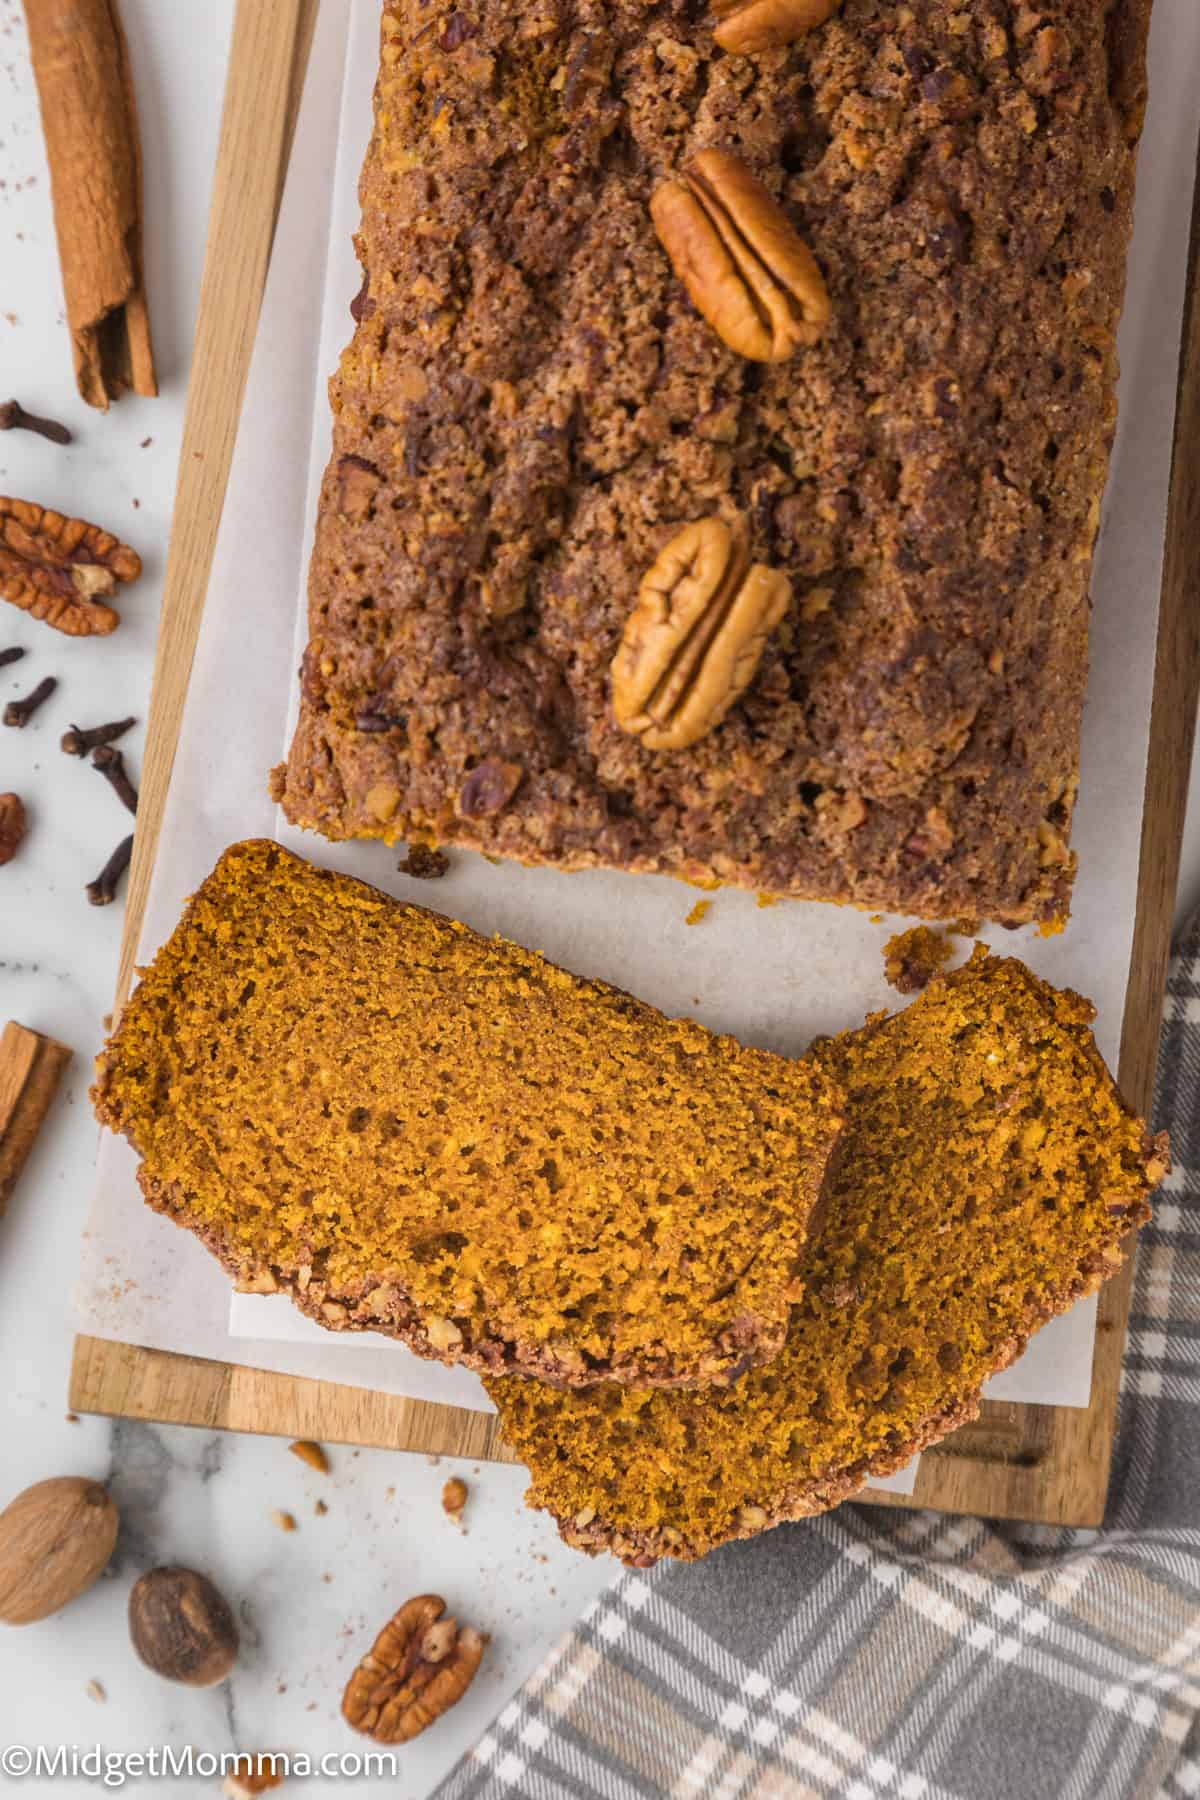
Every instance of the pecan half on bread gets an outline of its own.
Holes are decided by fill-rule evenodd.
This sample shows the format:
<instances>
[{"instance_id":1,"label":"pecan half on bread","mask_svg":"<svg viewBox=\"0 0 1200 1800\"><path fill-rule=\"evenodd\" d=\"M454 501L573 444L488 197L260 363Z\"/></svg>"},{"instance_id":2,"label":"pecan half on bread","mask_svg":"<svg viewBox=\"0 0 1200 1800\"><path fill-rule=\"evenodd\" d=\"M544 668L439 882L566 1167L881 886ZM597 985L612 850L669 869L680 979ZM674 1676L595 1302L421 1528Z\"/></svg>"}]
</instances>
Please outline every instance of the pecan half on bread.
<instances>
[{"instance_id":1,"label":"pecan half on bread","mask_svg":"<svg viewBox=\"0 0 1200 1800\"><path fill-rule=\"evenodd\" d=\"M752 681L767 637L787 613L791 597L790 583L784 573L750 561L747 550L721 518L710 518L690 524L667 544L643 580L612 666L612 704L617 723L653 751L682 749L698 741L716 725Z\"/></svg>"},{"instance_id":2,"label":"pecan half on bread","mask_svg":"<svg viewBox=\"0 0 1200 1800\"><path fill-rule=\"evenodd\" d=\"M654 193L649 207L658 237L698 311L731 349L751 361L772 362L786 361L801 347L817 344L828 325L831 310L828 291L817 262L780 205L739 157L709 148L684 167L681 178L663 183Z\"/></svg>"}]
</instances>

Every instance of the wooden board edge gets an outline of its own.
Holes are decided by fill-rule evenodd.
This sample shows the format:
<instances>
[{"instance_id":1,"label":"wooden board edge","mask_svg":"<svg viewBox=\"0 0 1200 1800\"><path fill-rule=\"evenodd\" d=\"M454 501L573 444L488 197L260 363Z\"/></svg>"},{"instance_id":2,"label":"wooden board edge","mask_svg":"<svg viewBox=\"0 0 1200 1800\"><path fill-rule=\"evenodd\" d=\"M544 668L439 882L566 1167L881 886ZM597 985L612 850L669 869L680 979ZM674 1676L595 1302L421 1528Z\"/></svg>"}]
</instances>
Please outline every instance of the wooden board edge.
<instances>
[{"instance_id":1,"label":"wooden board edge","mask_svg":"<svg viewBox=\"0 0 1200 1800\"><path fill-rule=\"evenodd\" d=\"M278 213L319 0L237 0L200 293L151 693L134 847L117 981L116 1014L129 992L231 465Z\"/></svg>"},{"instance_id":2,"label":"wooden board edge","mask_svg":"<svg viewBox=\"0 0 1200 1800\"><path fill-rule=\"evenodd\" d=\"M518 1459L501 1443L496 1415L395 1396L354 1386L290 1376L81 1335L76 1337L69 1382L69 1403L72 1411L162 1424L183 1423L203 1428L226 1430L511 1463ZM342 1422L332 1430L329 1421L335 1411Z\"/></svg>"}]
</instances>

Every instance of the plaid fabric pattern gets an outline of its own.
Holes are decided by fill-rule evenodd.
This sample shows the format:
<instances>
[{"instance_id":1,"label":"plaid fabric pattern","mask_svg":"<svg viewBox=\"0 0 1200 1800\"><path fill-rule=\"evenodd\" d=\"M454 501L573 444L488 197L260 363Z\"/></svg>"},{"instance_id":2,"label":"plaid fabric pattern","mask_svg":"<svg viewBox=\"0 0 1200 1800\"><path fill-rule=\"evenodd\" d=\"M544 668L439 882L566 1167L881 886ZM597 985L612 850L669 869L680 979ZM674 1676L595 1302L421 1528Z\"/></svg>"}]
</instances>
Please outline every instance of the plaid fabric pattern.
<instances>
[{"instance_id":1,"label":"plaid fabric pattern","mask_svg":"<svg viewBox=\"0 0 1200 1800\"><path fill-rule=\"evenodd\" d=\"M1170 1130L1175 1166L1140 1245L1109 1510L1099 1533L1004 1525L928 1513L879 1512L854 1506L720 1550L698 1565L666 1564L618 1579L594 1604L437 1791L436 1800L556 1800L571 1795L610 1800L818 1800L1187 1800L1200 1795L1200 918L1175 949L1160 1054L1155 1121Z\"/></svg>"}]
</instances>

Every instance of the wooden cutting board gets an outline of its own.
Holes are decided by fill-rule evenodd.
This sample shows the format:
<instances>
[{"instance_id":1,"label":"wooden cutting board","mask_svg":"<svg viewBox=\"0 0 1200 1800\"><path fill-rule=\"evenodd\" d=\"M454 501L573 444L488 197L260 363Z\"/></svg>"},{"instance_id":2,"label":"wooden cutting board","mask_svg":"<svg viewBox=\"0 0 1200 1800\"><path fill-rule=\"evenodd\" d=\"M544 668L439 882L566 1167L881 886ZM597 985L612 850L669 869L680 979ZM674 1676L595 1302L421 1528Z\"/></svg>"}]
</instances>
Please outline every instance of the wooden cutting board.
<instances>
[{"instance_id":1,"label":"wooden cutting board","mask_svg":"<svg viewBox=\"0 0 1200 1800\"><path fill-rule=\"evenodd\" d=\"M238 0L152 698L117 1002L128 992L226 485L278 206L318 0ZM1142 1113L1150 1109L1200 676L1200 309L1194 305L1199 242L1194 218L1159 633L1134 945L1119 1064L1121 1088ZM69 1402L75 1411L510 1461L490 1415L82 1337L76 1343ZM1086 1410L985 1402L982 1419L921 1457L913 1500L867 1493L876 1502L1082 1526L1100 1523L1107 1487L1130 1288L1129 1271L1101 1294L1091 1405Z\"/></svg>"}]
</instances>

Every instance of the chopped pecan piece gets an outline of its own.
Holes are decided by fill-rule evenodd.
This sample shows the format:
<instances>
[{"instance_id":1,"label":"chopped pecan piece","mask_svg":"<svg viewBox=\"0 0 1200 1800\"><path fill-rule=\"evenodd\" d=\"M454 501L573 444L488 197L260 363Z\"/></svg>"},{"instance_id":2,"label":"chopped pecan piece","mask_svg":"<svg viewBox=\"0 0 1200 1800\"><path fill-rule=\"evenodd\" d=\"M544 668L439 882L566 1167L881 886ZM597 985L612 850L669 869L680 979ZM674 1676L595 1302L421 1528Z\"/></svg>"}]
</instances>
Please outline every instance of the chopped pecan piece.
<instances>
[{"instance_id":1,"label":"chopped pecan piece","mask_svg":"<svg viewBox=\"0 0 1200 1800\"><path fill-rule=\"evenodd\" d=\"M234 1767L226 1777L222 1789L225 1800L256 1800L257 1796L282 1786L284 1778L279 1765L287 1766L287 1758L276 1753L260 1752L252 1755L244 1753L237 1756Z\"/></svg>"},{"instance_id":2,"label":"chopped pecan piece","mask_svg":"<svg viewBox=\"0 0 1200 1800\"><path fill-rule=\"evenodd\" d=\"M697 309L729 347L748 360L771 362L787 361L799 347L818 343L830 319L831 307L823 276L812 254L781 207L741 159L722 150L704 150L682 172L682 178L660 184L649 206L658 237Z\"/></svg>"},{"instance_id":3,"label":"chopped pecan piece","mask_svg":"<svg viewBox=\"0 0 1200 1800\"><path fill-rule=\"evenodd\" d=\"M108 635L120 624L117 612L104 602L116 592L118 583L133 582L142 571L139 555L100 528L20 500L0 496L0 597L70 636Z\"/></svg>"},{"instance_id":4,"label":"chopped pecan piece","mask_svg":"<svg viewBox=\"0 0 1200 1800\"><path fill-rule=\"evenodd\" d=\"M452 1477L443 1484L441 1501L444 1512L451 1517L457 1519L464 1510L469 1492L467 1485L460 1477Z\"/></svg>"},{"instance_id":5,"label":"chopped pecan piece","mask_svg":"<svg viewBox=\"0 0 1200 1800\"><path fill-rule=\"evenodd\" d=\"M364 270L360 289L350 304L349 311L356 324L370 320L377 310L377 302L370 296L369 287L370 278L368 272Z\"/></svg>"},{"instance_id":6,"label":"chopped pecan piece","mask_svg":"<svg viewBox=\"0 0 1200 1800\"><path fill-rule=\"evenodd\" d=\"M486 1635L445 1616L445 1602L439 1595L421 1595L409 1600L389 1621L350 1678L342 1703L343 1715L351 1726L385 1745L406 1742L417 1736L461 1698L475 1676L488 1640Z\"/></svg>"},{"instance_id":7,"label":"chopped pecan piece","mask_svg":"<svg viewBox=\"0 0 1200 1800\"><path fill-rule=\"evenodd\" d=\"M456 11L450 14L443 31L438 40L439 47L443 52L452 53L471 38L478 35L479 27L467 14Z\"/></svg>"},{"instance_id":8,"label":"chopped pecan piece","mask_svg":"<svg viewBox=\"0 0 1200 1800\"><path fill-rule=\"evenodd\" d=\"M510 802L524 776L521 765L489 756L470 772L459 793L458 810L464 818L476 818L490 816L502 810Z\"/></svg>"},{"instance_id":9,"label":"chopped pecan piece","mask_svg":"<svg viewBox=\"0 0 1200 1800\"><path fill-rule=\"evenodd\" d=\"M380 479L378 469L370 461L355 455L344 455L339 462L339 505L341 512L351 519L360 520L368 517L372 510Z\"/></svg>"},{"instance_id":10,"label":"chopped pecan piece","mask_svg":"<svg viewBox=\"0 0 1200 1800\"><path fill-rule=\"evenodd\" d=\"M612 665L612 706L618 725L653 750L682 749L698 741L718 723L753 679L768 634L781 622L792 593L786 575L761 564L750 566L748 554L723 520L712 518L690 524L667 544L644 579Z\"/></svg>"},{"instance_id":11,"label":"chopped pecan piece","mask_svg":"<svg viewBox=\"0 0 1200 1800\"><path fill-rule=\"evenodd\" d=\"M0 794L0 867L12 860L25 836L27 827L27 816L23 802L15 792Z\"/></svg>"},{"instance_id":12,"label":"chopped pecan piece","mask_svg":"<svg viewBox=\"0 0 1200 1800\"><path fill-rule=\"evenodd\" d=\"M713 11L720 22L714 33L715 41L728 53L745 55L790 44L829 18L841 0L713 0Z\"/></svg>"}]
</instances>

